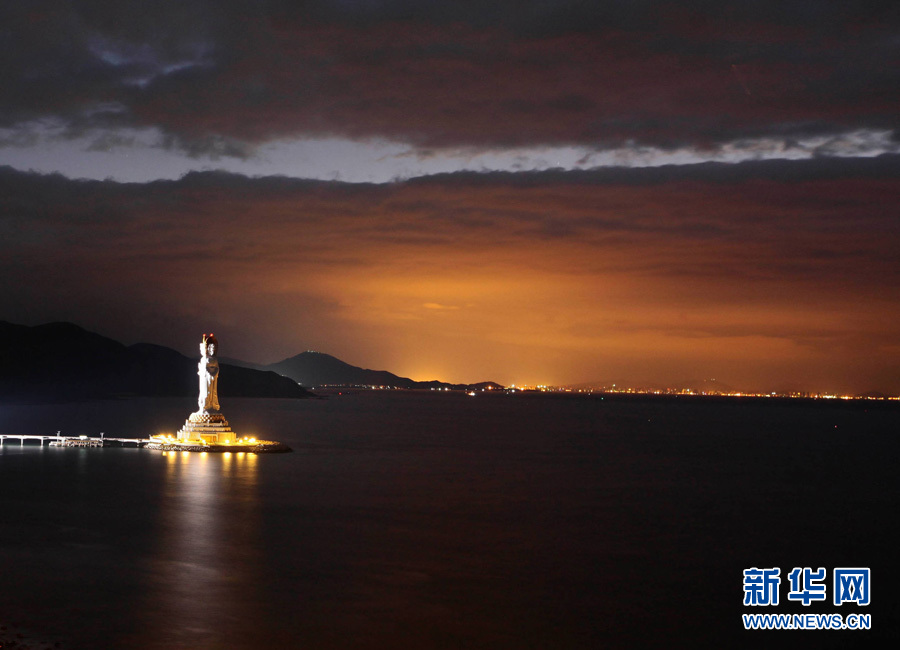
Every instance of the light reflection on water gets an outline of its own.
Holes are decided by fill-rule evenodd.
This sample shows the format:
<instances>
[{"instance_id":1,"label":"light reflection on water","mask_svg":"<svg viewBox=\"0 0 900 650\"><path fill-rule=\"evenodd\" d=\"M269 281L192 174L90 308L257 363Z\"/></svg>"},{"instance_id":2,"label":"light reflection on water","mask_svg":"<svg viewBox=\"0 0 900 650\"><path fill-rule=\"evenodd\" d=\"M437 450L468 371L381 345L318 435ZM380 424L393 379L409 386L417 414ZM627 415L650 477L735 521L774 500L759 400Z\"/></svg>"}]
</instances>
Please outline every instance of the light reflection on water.
<instances>
[{"instance_id":1,"label":"light reflection on water","mask_svg":"<svg viewBox=\"0 0 900 650\"><path fill-rule=\"evenodd\" d=\"M871 566L873 574L889 577L896 562L897 410L802 404L782 405L653 400L605 401L550 396L479 398L449 395L359 393L326 400L236 400L228 414L241 430L265 432L296 450L282 455L171 454L131 448L66 449L13 444L0 448L0 623L13 622L65 638L68 650L107 648L113 650L355 648L578 648L666 646L674 639L699 647L737 647L749 641L737 624L741 609L740 572L756 561L772 566ZM190 405L178 400L136 400L124 402L0 408L0 431L55 431L63 421L88 433L104 430L133 435L181 420ZM900 630L890 598L872 603L875 636ZM815 643L846 645L847 637L837 633ZM794 647L797 639L789 635L774 640Z\"/></svg>"},{"instance_id":2,"label":"light reflection on water","mask_svg":"<svg viewBox=\"0 0 900 650\"><path fill-rule=\"evenodd\" d=\"M153 638L182 647L218 648L246 628L246 621L259 617L253 594L259 571L258 530L257 455L240 452L219 454L179 452L164 452L165 477L160 496L157 544L146 560L146 593L141 620L146 627L140 636L144 639Z\"/></svg>"}]
</instances>

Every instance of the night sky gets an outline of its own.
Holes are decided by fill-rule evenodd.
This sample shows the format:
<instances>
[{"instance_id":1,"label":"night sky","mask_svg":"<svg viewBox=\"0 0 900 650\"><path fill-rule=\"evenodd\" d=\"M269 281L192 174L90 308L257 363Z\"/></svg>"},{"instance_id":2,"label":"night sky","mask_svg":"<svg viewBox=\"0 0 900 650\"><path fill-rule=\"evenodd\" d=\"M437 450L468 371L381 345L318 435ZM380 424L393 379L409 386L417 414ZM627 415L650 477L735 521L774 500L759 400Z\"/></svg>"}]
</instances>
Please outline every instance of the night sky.
<instances>
[{"instance_id":1,"label":"night sky","mask_svg":"<svg viewBox=\"0 0 900 650\"><path fill-rule=\"evenodd\" d=\"M267 363L313 348L354 364L420 379L557 384L609 380L666 383L713 378L742 390L900 391L900 5L896 2L747 0L743 2L432 2L421 0L274 2L122 1L110 2L7 2L0 11L0 319L27 324L66 320L125 342L154 341L193 355L200 332L215 331L225 356Z\"/></svg>"}]
</instances>

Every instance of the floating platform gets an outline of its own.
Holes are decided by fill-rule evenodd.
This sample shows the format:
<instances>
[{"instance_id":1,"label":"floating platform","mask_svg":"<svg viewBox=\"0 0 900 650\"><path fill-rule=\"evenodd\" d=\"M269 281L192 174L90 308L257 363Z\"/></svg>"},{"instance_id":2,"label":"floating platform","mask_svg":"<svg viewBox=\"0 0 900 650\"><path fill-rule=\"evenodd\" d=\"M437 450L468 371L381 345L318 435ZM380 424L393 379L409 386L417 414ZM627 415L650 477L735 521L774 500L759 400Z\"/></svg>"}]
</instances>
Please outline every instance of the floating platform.
<instances>
[{"instance_id":1,"label":"floating platform","mask_svg":"<svg viewBox=\"0 0 900 650\"><path fill-rule=\"evenodd\" d=\"M151 438L150 442L143 446L147 449L166 451L201 452L216 453L238 452L257 453L287 453L293 451L290 447L281 443L274 441L260 440L252 442L238 441L234 444L204 444L198 441L183 441L168 439Z\"/></svg>"}]
</instances>

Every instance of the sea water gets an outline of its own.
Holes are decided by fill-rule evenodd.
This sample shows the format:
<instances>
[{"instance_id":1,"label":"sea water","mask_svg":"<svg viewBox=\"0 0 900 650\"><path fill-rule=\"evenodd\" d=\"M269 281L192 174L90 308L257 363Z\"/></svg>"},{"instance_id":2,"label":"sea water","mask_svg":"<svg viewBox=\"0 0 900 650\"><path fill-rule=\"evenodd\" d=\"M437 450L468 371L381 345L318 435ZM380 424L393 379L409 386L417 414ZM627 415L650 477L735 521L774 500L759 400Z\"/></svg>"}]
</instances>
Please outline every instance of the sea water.
<instances>
[{"instance_id":1,"label":"sea water","mask_svg":"<svg viewBox=\"0 0 900 650\"><path fill-rule=\"evenodd\" d=\"M271 455L166 453L134 448L70 449L6 442L0 449L0 623L12 623L73 648L578 648L679 645L841 647L897 634L896 579L898 409L881 404L628 399L550 395L467 396L459 392L334 392L323 400L231 400L222 407L237 434L284 441L295 452ZM787 573L795 567L870 567L873 629L865 632L743 631L740 615L762 610L743 606L742 571L752 567L781 567L784 584L780 605L762 613L853 613L862 607L786 603ZM62 405L2 405L0 433L139 436L176 431L193 407L191 400L139 399Z\"/></svg>"}]
</instances>

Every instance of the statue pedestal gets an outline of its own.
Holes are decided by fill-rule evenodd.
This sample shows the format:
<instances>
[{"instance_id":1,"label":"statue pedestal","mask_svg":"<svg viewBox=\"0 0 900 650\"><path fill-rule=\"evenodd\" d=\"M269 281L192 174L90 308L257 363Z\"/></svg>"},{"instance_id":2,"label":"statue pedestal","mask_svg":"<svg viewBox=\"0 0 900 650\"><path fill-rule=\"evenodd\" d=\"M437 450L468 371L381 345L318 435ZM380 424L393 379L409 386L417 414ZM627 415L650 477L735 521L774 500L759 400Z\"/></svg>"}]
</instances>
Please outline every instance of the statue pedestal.
<instances>
[{"instance_id":1,"label":"statue pedestal","mask_svg":"<svg viewBox=\"0 0 900 650\"><path fill-rule=\"evenodd\" d=\"M191 414L183 427L177 434L177 439L181 441L197 441L201 440L209 444L233 444L236 440L236 435L229 426L227 421L220 412L204 411L199 411Z\"/></svg>"}]
</instances>

